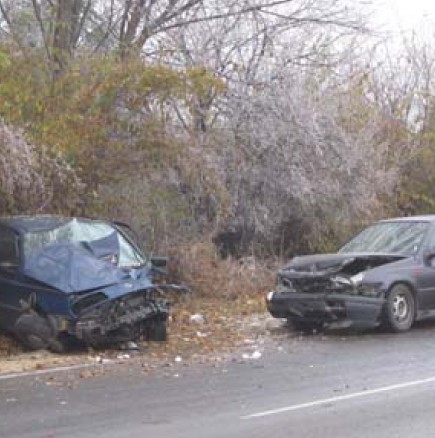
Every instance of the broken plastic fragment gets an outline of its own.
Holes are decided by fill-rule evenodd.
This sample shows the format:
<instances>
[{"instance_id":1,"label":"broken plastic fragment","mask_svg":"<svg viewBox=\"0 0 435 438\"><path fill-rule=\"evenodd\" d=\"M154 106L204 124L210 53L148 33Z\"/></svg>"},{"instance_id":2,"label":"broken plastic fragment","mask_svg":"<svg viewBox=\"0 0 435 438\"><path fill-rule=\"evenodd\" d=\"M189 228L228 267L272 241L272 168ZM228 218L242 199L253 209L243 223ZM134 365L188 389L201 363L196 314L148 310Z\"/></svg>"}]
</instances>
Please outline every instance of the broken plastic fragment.
<instances>
[{"instance_id":1,"label":"broken plastic fragment","mask_svg":"<svg viewBox=\"0 0 435 438\"><path fill-rule=\"evenodd\" d=\"M117 359L130 359L130 355L128 354L118 354L117 357Z\"/></svg>"},{"instance_id":2,"label":"broken plastic fragment","mask_svg":"<svg viewBox=\"0 0 435 438\"><path fill-rule=\"evenodd\" d=\"M251 345L255 343L255 341L251 339L244 339L244 344L249 345Z\"/></svg>"},{"instance_id":3,"label":"broken plastic fragment","mask_svg":"<svg viewBox=\"0 0 435 438\"><path fill-rule=\"evenodd\" d=\"M251 356L252 359L257 359L261 358L262 354L261 352L257 351L255 351Z\"/></svg>"},{"instance_id":4,"label":"broken plastic fragment","mask_svg":"<svg viewBox=\"0 0 435 438\"><path fill-rule=\"evenodd\" d=\"M255 351L251 354L244 353L242 356L242 358L246 360L251 359L256 360L260 358L261 358L262 354L259 350Z\"/></svg>"},{"instance_id":5,"label":"broken plastic fragment","mask_svg":"<svg viewBox=\"0 0 435 438\"><path fill-rule=\"evenodd\" d=\"M205 317L203 315L199 314L195 314L190 316L190 322L200 324L204 324L205 322Z\"/></svg>"},{"instance_id":6,"label":"broken plastic fragment","mask_svg":"<svg viewBox=\"0 0 435 438\"><path fill-rule=\"evenodd\" d=\"M206 333L202 333L204 332L197 331L196 333L197 337L203 338L208 336L208 334Z\"/></svg>"},{"instance_id":7,"label":"broken plastic fragment","mask_svg":"<svg viewBox=\"0 0 435 438\"><path fill-rule=\"evenodd\" d=\"M135 351L139 350L139 347L135 342L131 341L125 342L127 343L122 344L121 349L123 350L127 350L131 351L135 350Z\"/></svg>"}]
</instances>

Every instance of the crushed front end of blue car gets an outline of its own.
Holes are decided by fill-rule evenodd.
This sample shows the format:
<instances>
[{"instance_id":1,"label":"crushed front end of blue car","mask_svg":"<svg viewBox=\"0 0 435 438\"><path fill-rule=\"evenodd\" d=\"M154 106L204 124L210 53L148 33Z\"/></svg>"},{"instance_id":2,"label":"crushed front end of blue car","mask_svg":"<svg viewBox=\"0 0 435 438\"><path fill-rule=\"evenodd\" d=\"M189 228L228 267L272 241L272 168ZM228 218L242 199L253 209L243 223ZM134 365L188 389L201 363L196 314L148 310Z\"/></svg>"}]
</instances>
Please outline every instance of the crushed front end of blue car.
<instances>
[{"instance_id":1,"label":"crushed front end of blue car","mask_svg":"<svg viewBox=\"0 0 435 438\"><path fill-rule=\"evenodd\" d=\"M134 241L116 225L106 221L52 216L8 218L0 221L0 323L3 329L13 333L29 348L46 348L56 351L63 351L72 343L77 341L95 347L121 343L142 339L160 341L166 341L166 328L170 307L167 291L186 291L184 287L156 283L156 272L161 274L165 259L155 259L159 262L154 264L153 259L147 260ZM16 243L9 248L15 248L14 266L1 260L2 231L6 229L11 230Z\"/></svg>"}]
</instances>

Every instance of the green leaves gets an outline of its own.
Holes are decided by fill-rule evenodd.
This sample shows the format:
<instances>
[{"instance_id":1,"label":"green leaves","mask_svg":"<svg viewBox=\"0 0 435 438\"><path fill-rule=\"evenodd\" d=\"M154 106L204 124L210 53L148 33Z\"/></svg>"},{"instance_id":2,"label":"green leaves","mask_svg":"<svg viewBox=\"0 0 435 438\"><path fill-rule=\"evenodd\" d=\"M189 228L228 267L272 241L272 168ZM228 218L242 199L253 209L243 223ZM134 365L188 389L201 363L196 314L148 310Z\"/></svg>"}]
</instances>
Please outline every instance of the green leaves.
<instances>
[{"instance_id":1,"label":"green leaves","mask_svg":"<svg viewBox=\"0 0 435 438\"><path fill-rule=\"evenodd\" d=\"M0 51L0 69L9 67L11 63L9 56L5 53Z\"/></svg>"}]
</instances>

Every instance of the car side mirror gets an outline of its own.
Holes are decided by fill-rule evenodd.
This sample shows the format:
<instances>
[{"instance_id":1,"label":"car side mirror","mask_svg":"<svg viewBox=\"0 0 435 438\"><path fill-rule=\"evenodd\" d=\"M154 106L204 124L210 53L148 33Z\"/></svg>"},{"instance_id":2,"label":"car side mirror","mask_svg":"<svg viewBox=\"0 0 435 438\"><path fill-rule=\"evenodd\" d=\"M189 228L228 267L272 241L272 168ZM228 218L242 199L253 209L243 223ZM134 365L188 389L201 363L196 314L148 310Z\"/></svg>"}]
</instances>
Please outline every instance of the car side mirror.
<instances>
[{"instance_id":1,"label":"car side mirror","mask_svg":"<svg viewBox=\"0 0 435 438\"><path fill-rule=\"evenodd\" d=\"M429 267L435 268L435 248L432 248L425 251L424 250L423 256L424 264Z\"/></svg>"},{"instance_id":2,"label":"car side mirror","mask_svg":"<svg viewBox=\"0 0 435 438\"><path fill-rule=\"evenodd\" d=\"M166 268L168 264L168 258L164 257L151 257L150 259L150 263L153 268L158 268L163 269L161 268Z\"/></svg>"},{"instance_id":3,"label":"car side mirror","mask_svg":"<svg viewBox=\"0 0 435 438\"><path fill-rule=\"evenodd\" d=\"M167 269L168 259L165 257L152 257L149 259L150 273L150 274L154 280L160 279L166 277L168 274Z\"/></svg>"}]
</instances>

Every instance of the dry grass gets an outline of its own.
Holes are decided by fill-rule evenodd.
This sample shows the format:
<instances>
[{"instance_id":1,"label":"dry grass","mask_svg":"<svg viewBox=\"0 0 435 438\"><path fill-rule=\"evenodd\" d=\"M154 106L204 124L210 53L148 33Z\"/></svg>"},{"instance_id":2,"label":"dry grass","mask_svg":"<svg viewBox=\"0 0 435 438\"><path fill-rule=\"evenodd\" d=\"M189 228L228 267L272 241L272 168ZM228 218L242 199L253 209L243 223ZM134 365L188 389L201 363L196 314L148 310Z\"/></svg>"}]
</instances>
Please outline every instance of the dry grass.
<instances>
[{"instance_id":1,"label":"dry grass","mask_svg":"<svg viewBox=\"0 0 435 438\"><path fill-rule=\"evenodd\" d=\"M192 289L194 296L198 297L225 300L247 299L263 293L273 287L276 267L276 263L267 264L252 257L247 257L237 260L232 258L222 259L218 254L214 245L210 242L203 242L192 245L171 250L170 258L171 262L169 268L171 281L188 285Z\"/></svg>"},{"instance_id":2,"label":"dry grass","mask_svg":"<svg viewBox=\"0 0 435 438\"><path fill-rule=\"evenodd\" d=\"M19 343L14 339L10 336L4 335L6 334L1 334L0 337L0 360L6 357L12 356L17 354L21 352L23 350L22 349Z\"/></svg>"}]
</instances>

